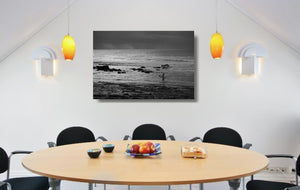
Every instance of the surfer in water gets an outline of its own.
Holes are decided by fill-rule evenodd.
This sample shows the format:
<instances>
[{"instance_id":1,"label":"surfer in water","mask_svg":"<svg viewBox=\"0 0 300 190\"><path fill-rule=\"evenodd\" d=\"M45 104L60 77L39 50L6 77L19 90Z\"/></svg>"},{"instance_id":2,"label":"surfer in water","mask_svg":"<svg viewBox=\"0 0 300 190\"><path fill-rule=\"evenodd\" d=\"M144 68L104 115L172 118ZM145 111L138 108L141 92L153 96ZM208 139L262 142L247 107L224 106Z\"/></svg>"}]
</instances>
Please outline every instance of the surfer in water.
<instances>
[{"instance_id":1,"label":"surfer in water","mask_svg":"<svg viewBox=\"0 0 300 190\"><path fill-rule=\"evenodd\" d=\"M166 80L165 79L165 73L163 73L160 75L158 76L161 77L162 81Z\"/></svg>"}]
</instances>

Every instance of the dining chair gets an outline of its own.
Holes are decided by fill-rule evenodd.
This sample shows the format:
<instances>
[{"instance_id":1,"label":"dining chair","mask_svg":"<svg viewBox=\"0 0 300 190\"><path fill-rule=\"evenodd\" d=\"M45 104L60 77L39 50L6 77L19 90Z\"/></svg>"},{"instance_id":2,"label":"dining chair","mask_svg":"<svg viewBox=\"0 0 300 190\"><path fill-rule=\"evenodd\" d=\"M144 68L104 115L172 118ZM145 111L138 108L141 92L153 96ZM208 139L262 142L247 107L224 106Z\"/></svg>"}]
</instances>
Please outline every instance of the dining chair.
<instances>
[{"instance_id":1,"label":"dining chair","mask_svg":"<svg viewBox=\"0 0 300 190\"><path fill-rule=\"evenodd\" d=\"M238 132L233 129L226 127L217 127L209 130L205 133L203 139L199 137L195 137L189 140L192 141L200 140L203 142L220 144L238 147L248 149L253 145L249 143L243 144L242 138ZM236 189L238 189L240 185L240 179L234 179L228 181L231 190ZM242 178L243 180L243 190L244 188L244 178ZM201 189L203 189L203 184L201 184Z\"/></svg>"},{"instance_id":2,"label":"dining chair","mask_svg":"<svg viewBox=\"0 0 300 190\"><path fill-rule=\"evenodd\" d=\"M107 141L106 137L100 136L96 138L95 137L93 133L90 129L80 126L73 126L65 129L60 132L57 137L56 142L48 142L48 146L51 148L52 147L65 145L77 143L92 142L94 142L98 140L99 139L103 141ZM59 189L61 180L52 178L51 177L49 183L53 186L57 187L57 189ZM92 183L89 183L89 185L88 189L91 190L93 189ZM106 187L104 184L104 189L106 189Z\"/></svg>"},{"instance_id":3,"label":"dining chair","mask_svg":"<svg viewBox=\"0 0 300 190\"><path fill-rule=\"evenodd\" d=\"M250 182L248 182L246 186L247 190L291 190L300 190L300 186L298 186L298 177L300 174L300 154L297 158L291 155L285 154L273 154L269 155L266 155L266 157L271 158L284 158L291 159L295 160L295 184L291 183L282 182L274 181L258 180L254 180L252 175Z\"/></svg>"},{"instance_id":4,"label":"dining chair","mask_svg":"<svg viewBox=\"0 0 300 190\"><path fill-rule=\"evenodd\" d=\"M176 138L172 135L170 135L167 137L165 132L163 128L158 125L154 124L143 124L134 129L132 136L132 137L128 135L125 135L123 139L124 140L132 139L133 140L167 140L169 139L174 141L175 139Z\"/></svg>"},{"instance_id":5,"label":"dining chair","mask_svg":"<svg viewBox=\"0 0 300 190\"><path fill-rule=\"evenodd\" d=\"M0 190L48 190L49 188L48 178L42 176L26 177L10 178L10 165L12 158L13 155L20 154L29 154L32 152L30 151L16 151L12 152L9 157L8 155L4 149L0 147L0 173L2 173L7 172L7 176L6 180L2 181L0 181Z\"/></svg>"},{"instance_id":6,"label":"dining chair","mask_svg":"<svg viewBox=\"0 0 300 190\"><path fill-rule=\"evenodd\" d=\"M64 145L78 143L89 142L93 142L98 140L107 141L106 137L100 136L96 138L91 130L87 128L79 126L71 126L73 127L69 127L61 131L58 135L56 141L56 143L52 142L48 142L48 146L51 147Z\"/></svg>"},{"instance_id":7,"label":"dining chair","mask_svg":"<svg viewBox=\"0 0 300 190\"><path fill-rule=\"evenodd\" d=\"M125 135L123 139L124 140L130 140L128 139L137 140L166 140L171 139L169 140L175 141L175 137L172 135L170 135L167 137L165 132L163 128L158 125L154 124L142 124L135 128L133 132L132 137L128 135ZM128 185L128 190L130 190L130 185ZM169 190L171 189L170 184L168 187Z\"/></svg>"}]
</instances>

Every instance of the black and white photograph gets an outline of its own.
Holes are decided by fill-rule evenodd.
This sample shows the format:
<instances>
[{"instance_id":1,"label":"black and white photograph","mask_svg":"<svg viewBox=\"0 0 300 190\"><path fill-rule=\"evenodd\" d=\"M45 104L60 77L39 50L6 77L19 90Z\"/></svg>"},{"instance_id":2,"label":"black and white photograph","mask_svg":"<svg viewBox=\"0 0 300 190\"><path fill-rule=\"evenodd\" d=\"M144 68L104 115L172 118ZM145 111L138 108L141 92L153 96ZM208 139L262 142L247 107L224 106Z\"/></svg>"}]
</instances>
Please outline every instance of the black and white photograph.
<instances>
[{"instance_id":1,"label":"black and white photograph","mask_svg":"<svg viewBox=\"0 0 300 190\"><path fill-rule=\"evenodd\" d=\"M163 99L194 100L195 72L194 45L194 31L93 31L93 99L152 99L156 100Z\"/></svg>"}]
</instances>

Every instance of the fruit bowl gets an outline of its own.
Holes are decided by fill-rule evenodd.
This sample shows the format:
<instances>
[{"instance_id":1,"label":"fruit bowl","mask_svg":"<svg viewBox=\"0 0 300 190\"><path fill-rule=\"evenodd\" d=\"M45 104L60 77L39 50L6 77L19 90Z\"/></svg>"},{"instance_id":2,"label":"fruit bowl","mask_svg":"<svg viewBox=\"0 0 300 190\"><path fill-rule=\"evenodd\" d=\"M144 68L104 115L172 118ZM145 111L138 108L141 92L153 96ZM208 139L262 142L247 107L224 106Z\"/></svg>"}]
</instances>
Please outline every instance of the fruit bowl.
<instances>
[{"instance_id":1,"label":"fruit bowl","mask_svg":"<svg viewBox=\"0 0 300 190\"><path fill-rule=\"evenodd\" d=\"M131 152L130 149L131 151L131 146L134 146L130 144L127 145L127 150L126 148L125 154L129 156L141 157L145 157L157 155L163 153L161 152L160 143L156 143L154 145L155 147L155 151L150 153L139 153Z\"/></svg>"}]
</instances>

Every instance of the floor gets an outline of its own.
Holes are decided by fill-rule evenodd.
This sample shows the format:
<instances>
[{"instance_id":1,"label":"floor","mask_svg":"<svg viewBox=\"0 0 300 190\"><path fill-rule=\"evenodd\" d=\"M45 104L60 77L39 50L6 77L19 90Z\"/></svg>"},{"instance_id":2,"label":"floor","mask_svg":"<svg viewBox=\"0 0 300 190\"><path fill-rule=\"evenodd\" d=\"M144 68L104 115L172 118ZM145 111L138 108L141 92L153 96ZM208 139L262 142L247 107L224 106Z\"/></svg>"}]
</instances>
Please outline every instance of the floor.
<instances>
[{"instance_id":1,"label":"floor","mask_svg":"<svg viewBox=\"0 0 300 190\"><path fill-rule=\"evenodd\" d=\"M275 169L277 168L272 168L271 170L267 170L263 171L258 174L255 175L255 179L272 180L281 181L291 183L295 183L295 173L293 172L282 171L281 168ZM61 185L61 189L83 190L87 190L88 185L84 183L80 183L65 181L63 181ZM227 189L229 190L228 182L227 181L225 182L210 183L204 184L204 186L205 190L222 190ZM168 190L168 186L131 186L130 190ZM123 185L107 185L106 188L108 190L128 190L128 187ZM173 185L175 186L171 186L171 190L189 190L189 185ZM103 185L101 184L97 184L94 188L94 190L103 190ZM192 190L199 190L199 185L197 184L193 184L192 186ZM245 185L250 179L250 177L246 177L248 178L245 178ZM243 190L242 183L239 189Z\"/></svg>"},{"instance_id":2,"label":"floor","mask_svg":"<svg viewBox=\"0 0 300 190\"><path fill-rule=\"evenodd\" d=\"M272 167L255 175L255 179L272 180L281 181L291 183L295 183L295 174L294 172L286 171L281 168ZM73 190L87 190L88 188L88 184L68 181L62 181L61 184L61 189L64 190L72 189ZM204 184L204 186L205 190L229 190L228 182L226 181L224 182L210 183ZM131 190L168 190L168 186L131 186ZM107 190L128 190L128 187L125 185L107 185ZM23 171L19 173L12 170L11 177L15 177L26 176L26 175L30 176L34 175L31 172L27 171ZM173 185L175 186L171 186L171 190L189 190L189 185ZM103 185L101 184L97 184L94 188L94 190L103 190ZM199 185L197 184L193 184L192 186L192 190L199 190ZM7 175L1 174L0 179L5 179ZM245 178L245 183L250 180L250 177L246 177L248 178ZM240 189L241 190L243 190L242 185L242 183Z\"/></svg>"}]
</instances>

